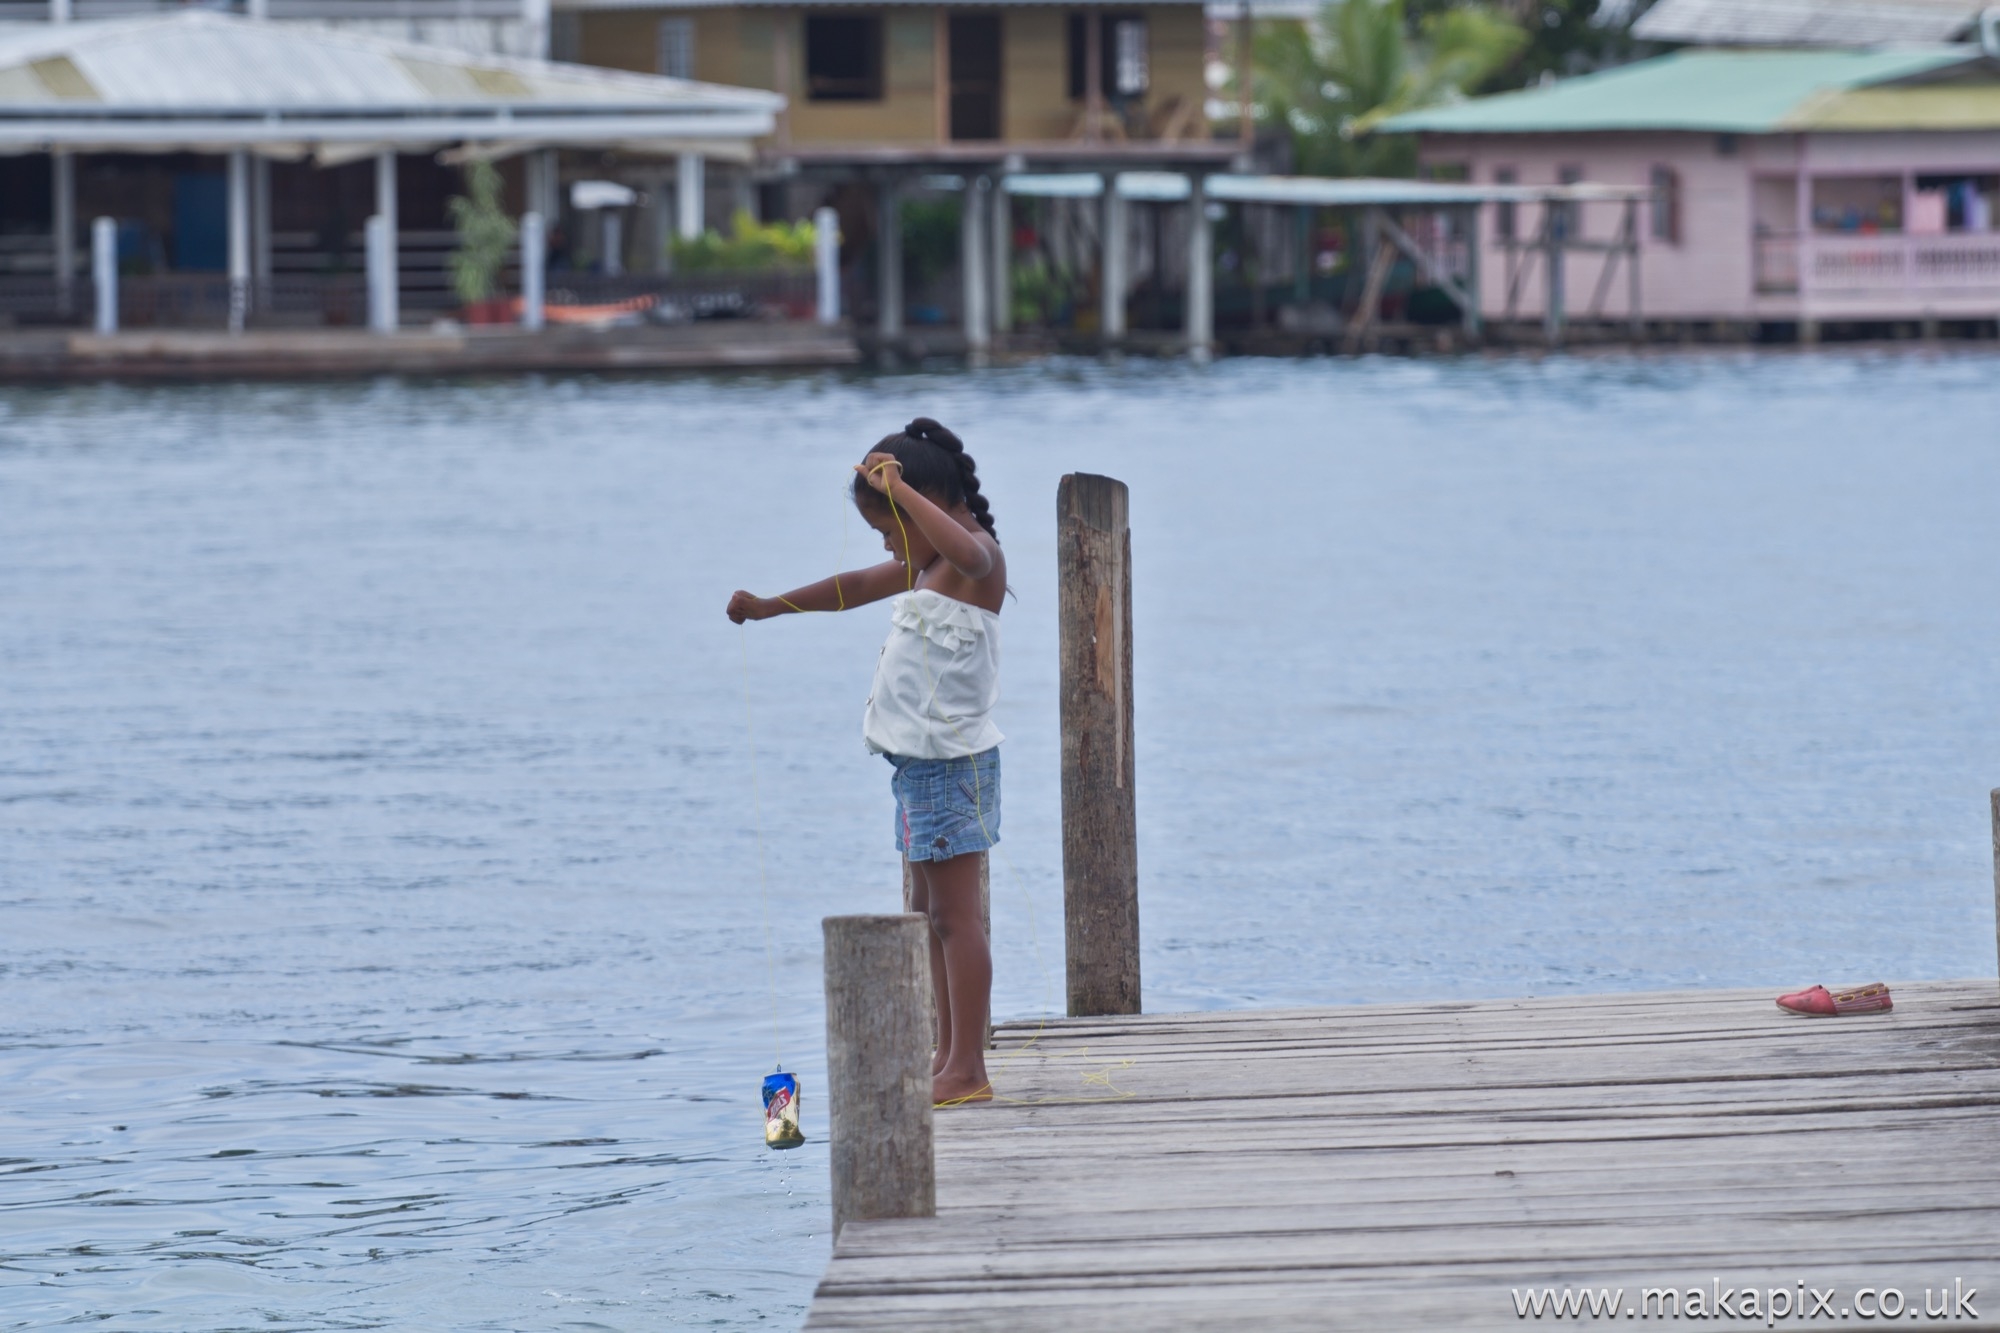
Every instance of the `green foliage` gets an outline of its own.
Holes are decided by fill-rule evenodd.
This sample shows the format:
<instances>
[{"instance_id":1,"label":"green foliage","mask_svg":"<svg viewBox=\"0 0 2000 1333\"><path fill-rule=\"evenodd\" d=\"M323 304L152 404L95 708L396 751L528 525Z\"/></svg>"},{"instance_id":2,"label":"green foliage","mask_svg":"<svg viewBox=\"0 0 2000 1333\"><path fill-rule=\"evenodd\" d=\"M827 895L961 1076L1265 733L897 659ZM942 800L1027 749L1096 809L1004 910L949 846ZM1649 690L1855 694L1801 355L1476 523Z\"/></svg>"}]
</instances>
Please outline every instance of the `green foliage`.
<instances>
[{"instance_id":1,"label":"green foliage","mask_svg":"<svg viewBox=\"0 0 2000 1333\"><path fill-rule=\"evenodd\" d=\"M674 267L681 272L752 272L812 267L814 259L815 230L811 221L759 223L748 210L738 210L732 217L730 235L726 237L711 229L693 240L675 239L670 246Z\"/></svg>"},{"instance_id":2,"label":"green foliage","mask_svg":"<svg viewBox=\"0 0 2000 1333\"><path fill-rule=\"evenodd\" d=\"M957 263L960 250L960 202L958 198L905 199L902 205L902 238L906 276L919 291Z\"/></svg>"},{"instance_id":3,"label":"green foliage","mask_svg":"<svg viewBox=\"0 0 2000 1333\"><path fill-rule=\"evenodd\" d=\"M467 304L489 299L496 289L498 276L518 233L514 222L505 213L500 204L501 177L490 161L468 162L464 171L468 196L454 196L447 202L448 215L458 236L459 246L447 260L455 292Z\"/></svg>"},{"instance_id":4,"label":"green foliage","mask_svg":"<svg viewBox=\"0 0 2000 1333\"><path fill-rule=\"evenodd\" d=\"M1341 176L1410 174L1415 167L1414 148L1403 136L1375 136L1372 129L1394 114L1460 98L1488 82L1527 46L1530 35L1503 11L1478 2L1432 10L1413 25L1406 20L1403 0L1330 0L1313 23L1274 23L1261 26L1253 40L1253 98L1261 121L1282 126L1292 137L1296 169L1303 173Z\"/></svg>"},{"instance_id":5,"label":"green foliage","mask_svg":"<svg viewBox=\"0 0 2000 1333\"><path fill-rule=\"evenodd\" d=\"M1643 52L1630 35L1630 24L1649 7L1649 0L1635 0L1622 6L1600 5L1598 0L1503 0L1506 13L1526 31L1528 39L1520 53L1482 85L1484 92L1535 85L1544 75L1567 77L1637 58ZM1420 22L1451 7L1453 0L1408 0L1412 19ZM1604 20L1607 9L1619 13L1614 22Z\"/></svg>"},{"instance_id":6,"label":"green foliage","mask_svg":"<svg viewBox=\"0 0 2000 1333\"><path fill-rule=\"evenodd\" d=\"M1010 273L1013 318L1020 326L1055 325L1067 321L1082 294L1081 288L1072 275L1057 271L1039 255L1016 257Z\"/></svg>"}]
</instances>

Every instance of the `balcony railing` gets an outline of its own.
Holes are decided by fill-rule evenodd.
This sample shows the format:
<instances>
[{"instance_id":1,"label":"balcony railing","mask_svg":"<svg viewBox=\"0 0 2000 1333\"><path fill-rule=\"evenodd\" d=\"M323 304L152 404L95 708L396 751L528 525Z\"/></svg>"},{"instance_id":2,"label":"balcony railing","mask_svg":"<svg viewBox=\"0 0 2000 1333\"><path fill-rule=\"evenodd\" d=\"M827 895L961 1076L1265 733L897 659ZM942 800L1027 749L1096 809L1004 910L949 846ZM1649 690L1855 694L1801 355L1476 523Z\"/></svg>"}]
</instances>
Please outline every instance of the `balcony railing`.
<instances>
[{"instance_id":1,"label":"balcony railing","mask_svg":"<svg viewBox=\"0 0 2000 1333\"><path fill-rule=\"evenodd\" d=\"M1757 292L1767 294L1801 292L1814 296L1877 296L1899 294L2000 293L2000 233L1959 233L1942 235L1912 236L1781 235L1758 236L1754 243L1754 275Z\"/></svg>"}]
</instances>

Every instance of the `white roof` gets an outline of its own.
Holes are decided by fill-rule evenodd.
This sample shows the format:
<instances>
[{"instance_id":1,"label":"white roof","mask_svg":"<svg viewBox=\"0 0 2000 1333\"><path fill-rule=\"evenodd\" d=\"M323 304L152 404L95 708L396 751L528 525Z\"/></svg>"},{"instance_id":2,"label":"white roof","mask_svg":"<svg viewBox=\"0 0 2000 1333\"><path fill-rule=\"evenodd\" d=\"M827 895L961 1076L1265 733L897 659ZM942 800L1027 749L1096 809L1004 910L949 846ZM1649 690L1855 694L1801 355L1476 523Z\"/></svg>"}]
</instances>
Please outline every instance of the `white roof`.
<instances>
[{"instance_id":1,"label":"white roof","mask_svg":"<svg viewBox=\"0 0 2000 1333\"><path fill-rule=\"evenodd\" d=\"M1206 177L1204 188L1210 200L1334 207L1448 207L1491 202L1622 201L1647 197L1649 188L1586 183L1563 185L1480 185L1400 179L1293 177L1217 173ZM1096 173L1036 173L1005 176L1004 187L1009 194L1042 197L1092 198L1102 196L1104 177ZM1190 179L1182 173L1134 171L1116 173L1119 197L1145 202L1174 202L1190 197Z\"/></svg>"},{"instance_id":2,"label":"white roof","mask_svg":"<svg viewBox=\"0 0 2000 1333\"><path fill-rule=\"evenodd\" d=\"M1640 39L1712 45L1865 47L1889 44L1949 42L1972 26L1981 5L1963 0L1660 0L1634 23L1633 34Z\"/></svg>"},{"instance_id":3,"label":"white roof","mask_svg":"<svg viewBox=\"0 0 2000 1333\"><path fill-rule=\"evenodd\" d=\"M39 26L0 35L0 153L68 146L81 151L212 151L245 147L272 156L350 157L392 146L411 151L462 143L490 156L547 144L608 146L667 151L686 146L747 155L751 139L771 133L784 99L769 92L515 57L479 55L294 22L259 22L201 10L135 19Z\"/></svg>"}]
</instances>

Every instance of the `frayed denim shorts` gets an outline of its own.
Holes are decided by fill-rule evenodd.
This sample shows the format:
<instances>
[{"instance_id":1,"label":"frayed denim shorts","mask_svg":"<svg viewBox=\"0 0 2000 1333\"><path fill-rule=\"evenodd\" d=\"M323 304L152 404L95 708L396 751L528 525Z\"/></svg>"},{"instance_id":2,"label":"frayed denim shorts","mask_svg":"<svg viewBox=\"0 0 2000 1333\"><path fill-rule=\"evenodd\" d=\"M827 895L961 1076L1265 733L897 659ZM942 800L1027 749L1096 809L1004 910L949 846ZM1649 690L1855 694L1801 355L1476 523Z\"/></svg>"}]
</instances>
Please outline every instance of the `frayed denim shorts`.
<instances>
[{"instance_id":1,"label":"frayed denim shorts","mask_svg":"<svg viewBox=\"0 0 2000 1333\"><path fill-rule=\"evenodd\" d=\"M895 768L891 783L896 800L896 849L912 861L943 860L988 849L998 842L1001 818L999 749L995 747L965 758L937 759L884 755Z\"/></svg>"}]
</instances>

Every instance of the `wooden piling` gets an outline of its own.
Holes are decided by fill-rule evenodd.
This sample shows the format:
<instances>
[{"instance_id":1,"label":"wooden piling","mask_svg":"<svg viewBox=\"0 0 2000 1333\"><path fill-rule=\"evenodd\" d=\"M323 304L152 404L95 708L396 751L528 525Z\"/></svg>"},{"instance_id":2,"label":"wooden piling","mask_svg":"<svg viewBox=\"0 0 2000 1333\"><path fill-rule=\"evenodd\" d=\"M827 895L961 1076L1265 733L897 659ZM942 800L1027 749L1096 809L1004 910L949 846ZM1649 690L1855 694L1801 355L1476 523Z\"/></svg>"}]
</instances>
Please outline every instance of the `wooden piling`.
<instances>
[{"instance_id":1,"label":"wooden piling","mask_svg":"<svg viewBox=\"0 0 2000 1333\"><path fill-rule=\"evenodd\" d=\"M1141 1012L1133 744L1131 560L1127 486L1111 478L1074 473L1060 479L1058 497L1061 767L1067 997L1070 1016L1133 1014Z\"/></svg>"},{"instance_id":2,"label":"wooden piling","mask_svg":"<svg viewBox=\"0 0 2000 1333\"><path fill-rule=\"evenodd\" d=\"M935 1191L930 1064L928 926L923 915L898 914L825 917L823 921L833 1231L835 1238L850 1220L935 1216Z\"/></svg>"}]
</instances>

